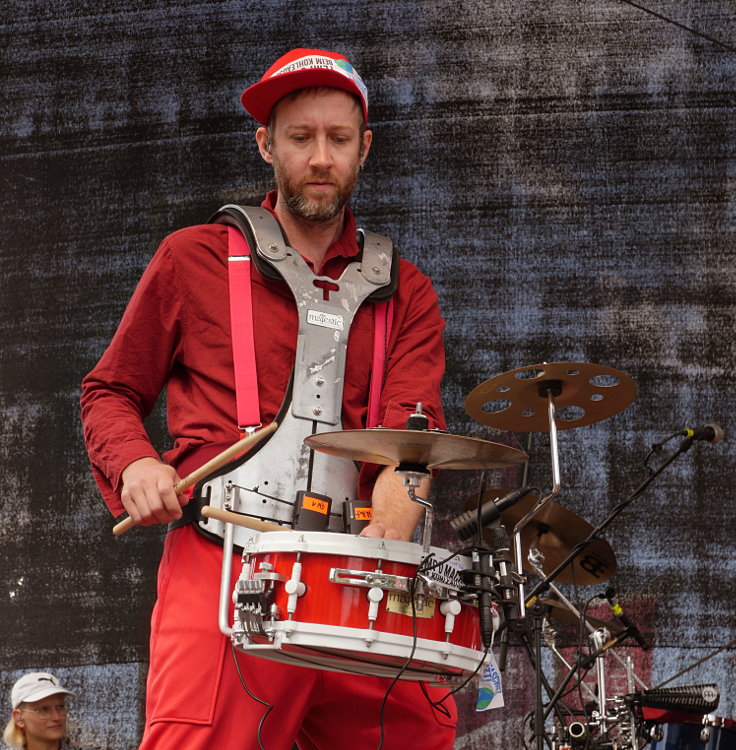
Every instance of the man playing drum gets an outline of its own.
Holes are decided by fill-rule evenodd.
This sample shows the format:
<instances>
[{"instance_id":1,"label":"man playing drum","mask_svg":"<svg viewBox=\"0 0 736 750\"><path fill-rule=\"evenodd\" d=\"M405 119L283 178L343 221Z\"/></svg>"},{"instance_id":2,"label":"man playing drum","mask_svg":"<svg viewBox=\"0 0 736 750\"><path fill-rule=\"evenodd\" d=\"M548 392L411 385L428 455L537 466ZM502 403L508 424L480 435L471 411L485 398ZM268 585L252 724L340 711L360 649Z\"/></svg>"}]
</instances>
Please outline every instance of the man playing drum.
<instances>
[{"instance_id":1,"label":"man playing drum","mask_svg":"<svg viewBox=\"0 0 736 750\"><path fill-rule=\"evenodd\" d=\"M267 264L251 262L248 286L252 325L243 331L232 311L234 290L227 259L233 256L233 228L217 222L182 229L165 238L139 283L109 348L83 382L82 418L94 476L113 515L126 511L137 524L170 523L158 577L158 599L153 613L143 749L209 750L213 748L287 750L295 742L303 749L357 750L382 748L452 748L457 715L451 698L433 707L448 691L413 682L397 682L382 710L381 704L392 680L317 670L266 661L238 652L236 664L227 639L218 631L217 608L222 553L217 541L201 533L187 493L175 494L177 481L239 439L239 429L272 423L278 414L297 412L301 376L318 328L328 327L346 349L334 384L315 381L325 392L324 404L337 397L339 423L331 429L402 428L420 401L432 427L444 427L438 387L444 370L443 325L432 284L413 265L394 256L390 282L383 265L357 264L370 239L356 232L356 221L347 205L371 146L366 89L359 75L342 54L297 48L282 57L242 97L243 106L260 123L255 136L261 157L274 168L276 187L263 201L261 218L277 218L287 246L298 251L296 282L271 273ZM363 464L341 491L347 497L372 501L372 521L360 532L365 536L409 540L421 513L392 468ZM303 450L298 429L325 430L321 406L287 419L297 432L284 433L281 422L260 453L282 436L279 450L267 460L289 475L288 462ZM351 308L347 326L318 310L306 324L298 315L299 290L316 286L326 301L332 295ZM173 448L159 458L142 425L164 387ZM384 279L379 286L364 281L358 305L335 283L349 267L365 277L373 271ZM233 337L254 353L253 388L240 387ZM279 499L279 508L294 502L298 487L290 497ZM426 479L416 493L426 498L429 487Z\"/></svg>"}]
</instances>

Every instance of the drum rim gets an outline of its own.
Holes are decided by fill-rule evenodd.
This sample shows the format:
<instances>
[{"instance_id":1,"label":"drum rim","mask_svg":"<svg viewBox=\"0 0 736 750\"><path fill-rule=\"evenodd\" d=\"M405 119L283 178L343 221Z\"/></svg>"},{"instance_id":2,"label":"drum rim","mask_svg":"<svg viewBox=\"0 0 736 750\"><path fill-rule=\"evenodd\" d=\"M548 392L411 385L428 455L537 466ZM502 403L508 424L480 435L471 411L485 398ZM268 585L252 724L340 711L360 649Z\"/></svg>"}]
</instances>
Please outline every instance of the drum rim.
<instances>
[{"instance_id":1,"label":"drum rim","mask_svg":"<svg viewBox=\"0 0 736 750\"><path fill-rule=\"evenodd\" d=\"M279 552L288 553L304 552L318 554L339 555L357 558L361 557L417 565L422 557L422 548L420 544L398 540L357 536L331 532L297 531L265 533L255 536L244 545L244 551L250 554L273 553ZM446 549L432 546L429 551L437 561L448 559L446 564L452 564L453 560L470 562L469 558Z\"/></svg>"}]
</instances>

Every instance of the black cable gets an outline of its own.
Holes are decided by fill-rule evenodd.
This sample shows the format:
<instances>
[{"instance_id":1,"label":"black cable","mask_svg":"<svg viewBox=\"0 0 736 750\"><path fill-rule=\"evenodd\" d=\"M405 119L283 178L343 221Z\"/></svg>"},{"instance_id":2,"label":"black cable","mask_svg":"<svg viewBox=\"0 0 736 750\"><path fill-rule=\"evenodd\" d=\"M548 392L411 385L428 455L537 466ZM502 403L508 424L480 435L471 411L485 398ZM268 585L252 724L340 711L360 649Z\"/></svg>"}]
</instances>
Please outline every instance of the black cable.
<instances>
[{"instance_id":1,"label":"black cable","mask_svg":"<svg viewBox=\"0 0 736 750\"><path fill-rule=\"evenodd\" d=\"M423 693L425 698L431 707L435 709L441 713L447 718L451 718L451 713L447 707L442 704L444 698L440 701L435 704L427 691L427 687L425 682L419 682L420 687Z\"/></svg>"},{"instance_id":2,"label":"black cable","mask_svg":"<svg viewBox=\"0 0 736 750\"><path fill-rule=\"evenodd\" d=\"M402 675L409 667L416 651L418 637L417 634L417 616L414 595L418 578L414 577L410 579L409 592L412 614L412 647L409 655L402 666L393 678L384 695L379 712L379 718L380 736L377 750L381 750L385 739L385 728L384 715L389 695Z\"/></svg>"},{"instance_id":3,"label":"black cable","mask_svg":"<svg viewBox=\"0 0 736 750\"><path fill-rule=\"evenodd\" d=\"M527 725L527 731L532 732L532 740L534 736L534 729L533 725L534 721L534 711L530 711L524 718L522 725L522 743L525 750L530 750L529 746L524 738L524 732L523 728Z\"/></svg>"},{"instance_id":4,"label":"black cable","mask_svg":"<svg viewBox=\"0 0 736 750\"><path fill-rule=\"evenodd\" d=\"M455 694L466 686L478 673L487 658L488 651L484 651L481 660L471 674L465 680L452 690L447 693L443 698L438 701L433 701L427 696L431 705L439 710L441 704L451 696ZM426 565L426 559L421 562L417 570L417 575L430 570L459 555L463 555L464 549L452 554L440 561ZM474 548L468 548L469 552Z\"/></svg>"},{"instance_id":5,"label":"black cable","mask_svg":"<svg viewBox=\"0 0 736 750\"><path fill-rule=\"evenodd\" d=\"M483 665L488 655L488 651L484 651L483 656L474 670L465 680L452 690L447 693L442 699L434 702L430 701L431 705L437 708L448 698L461 690L476 676Z\"/></svg>"},{"instance_id":6,"label":"black cable","mask_svg":"<svg viewBox=\"0 0 736 750\"><path fill-rule=\"evenodd\" d=\"M237 674L243 688L250 698L267 707L259 722L256 737L260 750L265 750L261 740L262 729L266 718L273 708L273 705L264 700L260 699L251 692L246 683L242 674L237 658L237 652L234 643L231 641L231 650Z\"/></svg>"},{"instance_id":7,"label":"black cable","mask_svg":"<svg viewBox=\"0 0 736 750\"><path fill-rule=\"evenodd\" d=\"M482 517L483 494L485 490L486 472L482 470L479 489L478 501L476 507L476 523L477 527L476 532L476 546L479 547L483 544Z\"/></svg>"}]
</instances>

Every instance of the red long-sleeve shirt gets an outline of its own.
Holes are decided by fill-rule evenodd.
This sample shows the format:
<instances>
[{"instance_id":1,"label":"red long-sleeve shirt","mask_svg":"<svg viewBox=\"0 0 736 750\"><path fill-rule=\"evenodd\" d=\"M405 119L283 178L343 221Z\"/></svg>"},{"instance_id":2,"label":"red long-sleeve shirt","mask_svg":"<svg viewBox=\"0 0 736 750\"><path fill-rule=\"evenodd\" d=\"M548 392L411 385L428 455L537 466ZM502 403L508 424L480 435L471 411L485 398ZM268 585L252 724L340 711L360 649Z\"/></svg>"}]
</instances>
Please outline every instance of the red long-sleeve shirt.
<instances>
[{"instance_id":1,"label":"red long-sleeve shirt","mask_svg":"<svg viewBox=\"0 0 736 750\"><path fill-rule=\"evenodd\" d=\"M142 277L109 346L97 365L83 380L81 404L85 439L95 479L112 514L123 512L120 496L122 470L137 458L158 456L145 431L142 420L150 413L162 389L166 387L168 428L174 444L162 457L184 476L238 439L231 342L227 266L227 228L221 225L201 225L179 230L164 239ZM408 414L420 400L432 426L444 427L439 388L444 369L443 324L432 283L414 265L401 260L378 422L385 427L403 428ZM270 424L281 405L294 362L298 319L293 297L285 282L267 280L252 267L253 317L261 423ZM348 338L342 415L343 429L365 428L372 359L374 305L365 302L356 314ZM358 250L355 220L347 211L343 235L329 248L318 274L337 279ZM361 471L360 496L369 498L377 467L366 467ZM273 191L262 204L273 211L276 198Z\"/></svg>"}]
</instances>

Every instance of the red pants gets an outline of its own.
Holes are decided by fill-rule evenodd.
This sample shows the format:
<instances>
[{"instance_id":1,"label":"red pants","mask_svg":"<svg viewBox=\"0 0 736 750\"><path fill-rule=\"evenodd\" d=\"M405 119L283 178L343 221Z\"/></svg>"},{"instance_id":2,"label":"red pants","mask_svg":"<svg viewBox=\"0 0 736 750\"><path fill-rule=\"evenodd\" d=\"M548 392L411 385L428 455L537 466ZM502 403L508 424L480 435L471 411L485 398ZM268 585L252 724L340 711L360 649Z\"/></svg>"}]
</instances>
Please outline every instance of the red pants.
<instances>
[{"instance_id":1,"label":"red pants","mask_svg":"<svg viewBox=\"0 0 736 750\"><path fill-rule=\"evenodd\" d=\"M159 571L158 598L152 617L151 652L146 704L146 728L140 750L252 750L291 750L295 740L302 750L376 750L381 740L380 706L392 680L348 675L267 661L238 652L237 660L249 691L272 708L249 697L239 680L228 640L218 631L217 618L222 552L219 546L203 538L189 525L168 534ZM457 715L452 697L442 704L449 716L429 704L446 696L447 690L401 681L393 686L383 714L383 750L449 750L453 747ZM233 563L234 579L240 572L240 559L236 556Z\"/></svg>"}]
</instances>

